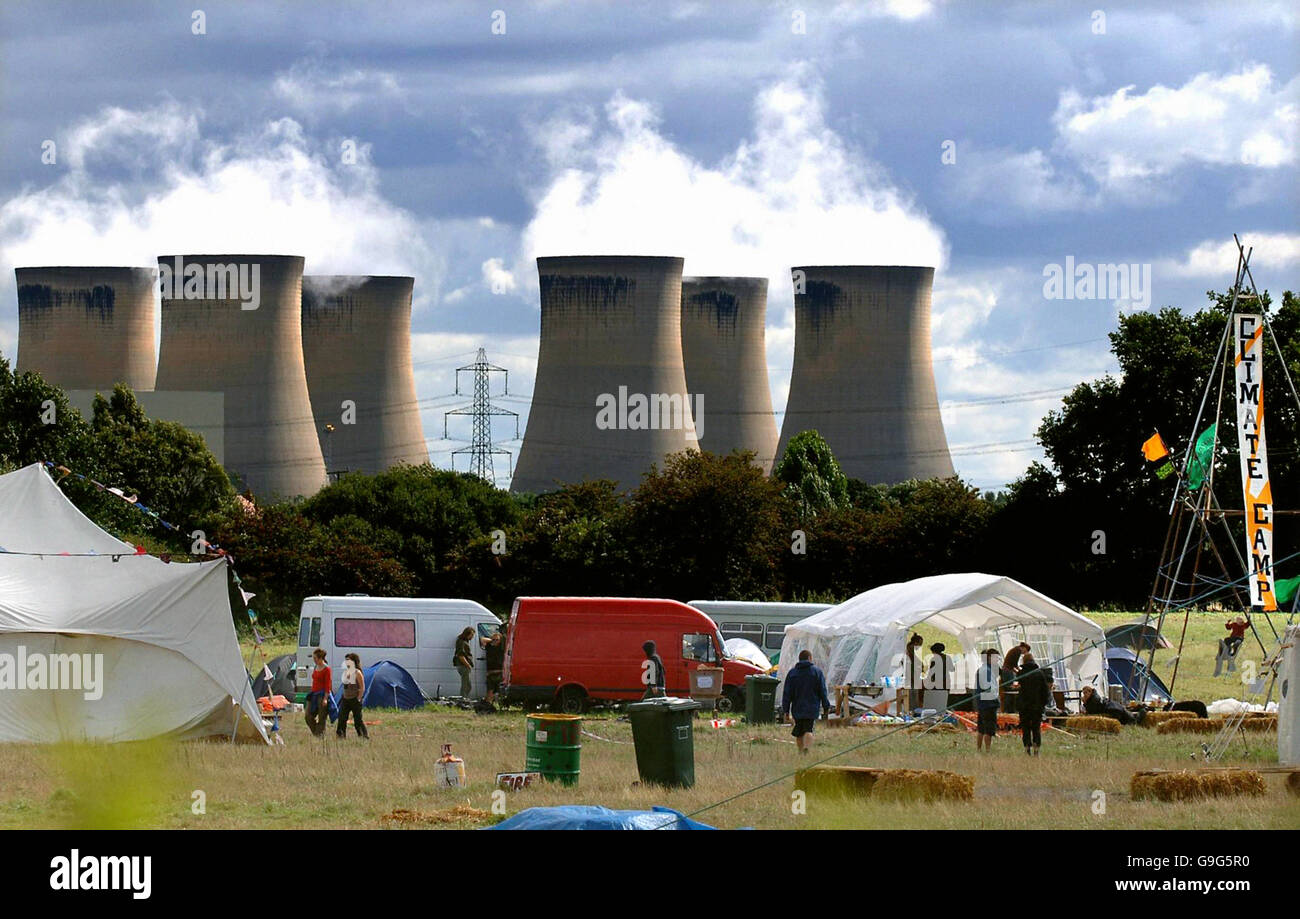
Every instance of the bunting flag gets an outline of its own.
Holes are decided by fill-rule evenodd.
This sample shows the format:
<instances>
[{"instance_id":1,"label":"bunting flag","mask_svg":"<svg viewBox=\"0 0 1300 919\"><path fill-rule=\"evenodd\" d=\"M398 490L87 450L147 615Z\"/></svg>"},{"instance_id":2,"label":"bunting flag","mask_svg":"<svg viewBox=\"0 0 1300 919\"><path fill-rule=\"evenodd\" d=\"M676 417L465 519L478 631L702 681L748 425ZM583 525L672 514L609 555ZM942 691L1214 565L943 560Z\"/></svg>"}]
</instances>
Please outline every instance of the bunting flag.
<instances>
[{"instance_id":1,"label":"bunting flag","mask_svg":"<svg viewBox=\"0 0 1300 919\"><path fill-rule=\"evenodd\" d=\"M1235 373L1237 388L1237 428L1242 480L1247 554L1251 561L1250 578L1251 604L1270 612L1277 609L1273 571L1273 506L1265 440L1263 376L1264 372L1262 338L1264 328L1262 315L1242 313L1233 316L1236 338Z\"/></svg>"},{"instance_id":2,"label":"bunting flag","mask_svg":"<svg viewBox=\"0 0 1300 919\"><path fill-rule=\"evenodd\" d=\"M1175 472L1175 468L1173 464L1169 462L1166 462L1156 469L1156 474L1158 478L1162 479L1166 478Z\"/></svg>"},{"instance_id":3,"label":"bunting flag","mask_svg":"<svg viewBox=\"0 0 1300 919\"><path fill-rule=\"evenodd\" d=\"M246 591L241 587L239 587L239 592L246 607L247 607L250 600L256 596L256 594Z\"/></svg>"},{"instance_id":4,"label":"bunting flag","mask_svg":"<svg viewBox=\"0 0 1300 919\"><path fill-rule=\"evenodd\" d=\"M1285 606L1291 603L1300 587L1300 575L1292 578L1275 580L1275 594L1278 604Z\"/></svg>"},{"instance_id":5,"label":"bunting flag","mask_svg":"<svg viewBox=\"0 0 1300 919\"><path fill-rule=\"evenodd\" d=\"M1217 434L1217 423L1208 428L1200 434L1188 459L1187 472L1189 490L1195 491L1199 489L1208 475L1212 465L1214 447Z\"/></svg>"},{"instance_id":6,"label":"bunting flag","mask_svg":"<svg viewBox=\"0 0 1300 919\"><path fill-rule=\"evenodd\" d=\"M1142 448L1142 452L1145 459L1150 462L1153 462L1168 456L1169 452L1159 433L1157 431L1153 436L1143 443Z\"/></svg>"}]
</instances>

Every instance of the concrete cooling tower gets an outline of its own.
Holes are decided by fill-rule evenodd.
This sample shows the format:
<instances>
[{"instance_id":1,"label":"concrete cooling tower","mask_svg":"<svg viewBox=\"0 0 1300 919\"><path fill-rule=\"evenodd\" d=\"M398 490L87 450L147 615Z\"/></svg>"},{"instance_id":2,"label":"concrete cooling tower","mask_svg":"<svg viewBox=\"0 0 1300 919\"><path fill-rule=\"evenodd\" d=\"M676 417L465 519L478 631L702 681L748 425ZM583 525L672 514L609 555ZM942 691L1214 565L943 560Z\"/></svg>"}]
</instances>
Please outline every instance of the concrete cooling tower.
<instances>
[{"instance_id":1,"label":"concrete cooling tower","mask_svg":"<svg viewBox=\"0 0 1300 919\"><path fill-rule=\"evenodd\" d=\"M428 461L415 387L411 355L410 324L413 277L309 276L303 278L302 315L302 349L315 424L329 472L360 471L375 474L400 463L421 464ZM325 424L333 425L333 433L326 432Z\"/></svg>"},{"instance_id":2,"label":"concrete cooling tower","mask_svg":"<svg viewBox=\"0 0 1300 919\"><path fill-rule=\"evenodd\" d=\"M876 484L954 475L940 414L931 361L930 316L934 268L889 266L818 266L794 268L796 333L794 365L777 459L795 434L812 429L821 432L847 476Z\"/></svg>"},{"instance_id":3,"label":"concrete cooling tower","mask_svg":"<svg viewBox=\"0 0 1300 919\"><path fill-rule=\"evenodd\" d=\"M19 321L17 372L37 371L48 382L65 389L87 389L107 392L120 381L137 391L153 390L155 381L154 320L156 314L153 269L124 267L36 267L16 269Z\"/></svg>"},{"instance_id":4,"label":"concrete cooling tower","mask_svg":"<svg viewBox=\"0 0 1300 919\"><path fill-rule=\"evenodd\" d=\"M576 256L538 258L541 312L538 366L527 427L511 486L513 492L552 492L558 484L601 478L614 479L624 490L636 487L642 474L670 453L698 447L688 399L681 344L681 259L668 257Z\"/></svg>"},{"instance_id":5,"label":"concrete cooling tower","mask_svg":"<svg viewBox=\"0 0 1300 919\"><path fill-rule=\"evenodd\" d=\"M159 257L162 327L157 380L158 390L224 391L225 468L260 499L314 494L326 481L324 465L314 425L303 362L301 329L303 257L255 255L189 255Z\"/></svg>"},{"instance_id":6,"label":"concrete cooling tower","mask_svg":"<svg viewBox=\"0 0 1300 919\"><path fill-rule=\"evenodd\" d=\"M702 424L697 432L702 449L725 456L735 450L753 451L756 463L767 473L771 470L778 440L770 393L765 350L765 319L767 300L767 279L740 277L687 277L682 280L682 353L688 389L695 399L703 398Z\"/></svg>"}]
</instances>

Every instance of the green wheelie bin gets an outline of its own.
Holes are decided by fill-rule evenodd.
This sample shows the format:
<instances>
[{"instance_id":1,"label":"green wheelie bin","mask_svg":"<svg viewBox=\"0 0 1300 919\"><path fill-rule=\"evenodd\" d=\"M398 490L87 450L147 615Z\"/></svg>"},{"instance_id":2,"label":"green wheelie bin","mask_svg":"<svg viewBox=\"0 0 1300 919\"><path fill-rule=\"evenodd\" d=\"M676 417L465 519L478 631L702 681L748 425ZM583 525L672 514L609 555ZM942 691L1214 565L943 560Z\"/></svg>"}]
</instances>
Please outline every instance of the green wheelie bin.
<instances>
[{"instance_id":1,"label":"green wheelie bin","mask_svg":"<svg viewBox=\"0 0 1300 919\"><path fill-rule=\"evenodd\" d=\"M694 785L693 721L695 711L702 707L698 702L688 699L667 697L645 700L628 705L627 709L632 729L638 771L641 781L669 786L690 787Z\"/></svg>"},{"instance_id":2,"label":"green wheelie bin","mask_svg":"<svg viewBox=\"0 0 1300 919\"><path fill-rule=\"evenodd\" d=\"M776 722L776 689L780 682L776 677L765 675L750 675L745 678L746 687L745 692L745 716L749 724L772 723Z\"/></svg>"}]
</instances>

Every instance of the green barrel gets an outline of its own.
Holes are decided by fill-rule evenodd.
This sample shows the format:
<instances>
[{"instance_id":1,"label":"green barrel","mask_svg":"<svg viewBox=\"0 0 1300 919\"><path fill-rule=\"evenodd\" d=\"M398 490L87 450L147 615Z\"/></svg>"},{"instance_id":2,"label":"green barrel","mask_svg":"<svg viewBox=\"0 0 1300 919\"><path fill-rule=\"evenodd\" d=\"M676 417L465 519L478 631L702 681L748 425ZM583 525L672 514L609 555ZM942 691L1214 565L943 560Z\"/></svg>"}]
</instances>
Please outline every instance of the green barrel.
<instances>
[{"instance_id":1,"label":"green barrel","mask_svg":"<svg viewBox=\"0 0 1300 919\"><path fill-rule=\"evenodd\" d=\"M540 773L546 780L559 780L562 784L571 786L579 783L582 717L577 715L542 713L528 715L526 721L526 771Z\"/></svg>"},{"instance_id":2,"label":"green barrel","mask_svg":"<svg viewBox=\"0 0 1300 919\"><path fill-rule=\"evenodd\" d=\"M746 679L746 719L750 724L775 723L776 701L776 689L780 681L774 677L763 675L748 675Z\"/></svg>"},{"instance_id":3,"label":"green barrel","mask_svg":"<svg viewBox=\"0 0 1300 919\"><path fill-rule=\"evenodd\" d=\"M693 745L693 713L701 707L698 702L687 699L661 697L634 703L626 707L632 729L638 773L642 781L669 786L690 787L695 784Z\"/></svg>"}]
</instances>

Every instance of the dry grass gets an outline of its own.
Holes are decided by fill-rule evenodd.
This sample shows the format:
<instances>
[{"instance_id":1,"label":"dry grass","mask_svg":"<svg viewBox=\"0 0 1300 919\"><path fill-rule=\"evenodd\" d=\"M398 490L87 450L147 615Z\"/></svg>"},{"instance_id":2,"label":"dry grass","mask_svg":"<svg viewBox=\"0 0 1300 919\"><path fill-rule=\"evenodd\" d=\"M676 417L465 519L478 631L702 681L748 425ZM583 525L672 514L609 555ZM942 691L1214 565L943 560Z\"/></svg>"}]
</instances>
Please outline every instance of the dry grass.
<instances>
[{"instance_id":1,"label":"dry grass","mask_svg":"<svg viewBox=\"0 0 1300 919\"><path fill-rule=\"evenodd\" d=\"M1073 715L1066 718L1065 729L1073 733L1119 734L1122 726L1117 720L1105 716L1083 715Z\"/></svg>"},{"instance_id":2,"label":"dry grass","mask_svg":"<svg viewBox=\"0 0 1300 919\"><path fill-rule=\"evenodd\" d=\"M1266 794L1267 788L1261 773L1247 770L1220 770L1204 772L1192 772L1184 770L1178 772L1138 773L1131 778L1130 793L1134 800L1154 800L1166 803L1192 801L1207 798L1226 797L1243 795L1259 797Z\"/></svg>"},{"instance_id":3,"label":"dry grass","mask_svg":"<svg viewBox=\"0 0 1300 919\"><path fill-rule=\"evenodd\" d=\"M1195 719L1175 719L1166 721L1157 727L1157 733L1162 735L1175 734L1216 734L1224 728L1223 720L1213 718L1205 719Z\"/></svg>"},{"instance_id":4,"label":"dry grass","mask_svg":"<svg viewBox=\"0 0 1300 919\"><path fill-rule=\"evenodd\" d=\"M419 825L446 826L450 825L465 827L493 822L494 818L490 812L462 804L448 809L432 812L421 812L398 808L380 817L381 822L403 827Z\"/></svg>"},{"instance_id":5,"label":"dry grass","mask_svg":"<svg viewBox=\"0 0 1300 919\"><path fill-rule=\"evenodd\" d=\"M584 737L579 785L572 788L549 782L506 794L507 816L530 806L597 804L613 808L671 807L713 826L784 829L813 828L1194 828L1208 826L1249 829L1300 827L1300 798L1285 794L1282 775L1266 776L1277 792L1263 797L1206 798L1194 804L1130 799L1129 786L1133 772L1181 768L1202 739L1140 731L1075 738L1047 731L1041 757L1025 757L1018 738L998 737L990 754L977 754L973 734L911 735L896 730L818 729L812 755L799 756L785 725L760 725L711 730L699 719L694 736L697 785L688 789L667 789L638 782L629 725L610 716L588 718L588 729L614 743ZM370 742L312 738L300 718L285 720L283 747L231 746L223 743L169 745L137 751L135 745L58 748L0 744L0 827L69 828L106 825L182 828L472 827L488 821L435 822L420 815L455 813L458 806L491 813L496 772L520 771L524 761L524 716L517 712L488 716L432 707L419 712L375 712ZM822 800L810 794L806 814L792 808L795 771L827 760L828 765L956 773L975 779L970 800L937 799L923 807L873 794ZM1277 762L1272 735L1246 734L1233 741L1230 763L1247 766ZM465 759L469 783L461 790L434 786L434 764L444 741ZM1098 793L1105 795L1104 815L1093 807ZM203 792L204 807L196 813L194 792ZM417 817L405 820L391 818L404 809Z\"/></svg>"}]
</instances>

